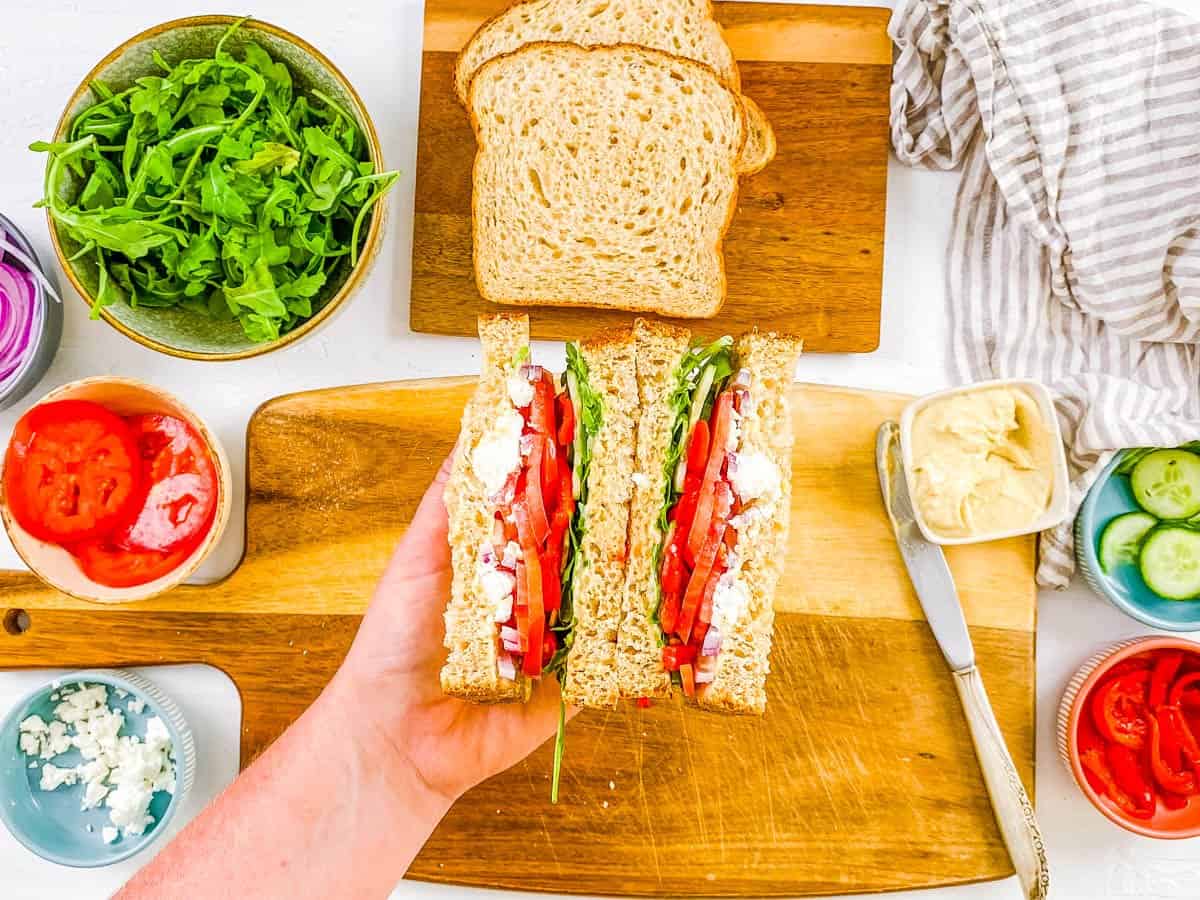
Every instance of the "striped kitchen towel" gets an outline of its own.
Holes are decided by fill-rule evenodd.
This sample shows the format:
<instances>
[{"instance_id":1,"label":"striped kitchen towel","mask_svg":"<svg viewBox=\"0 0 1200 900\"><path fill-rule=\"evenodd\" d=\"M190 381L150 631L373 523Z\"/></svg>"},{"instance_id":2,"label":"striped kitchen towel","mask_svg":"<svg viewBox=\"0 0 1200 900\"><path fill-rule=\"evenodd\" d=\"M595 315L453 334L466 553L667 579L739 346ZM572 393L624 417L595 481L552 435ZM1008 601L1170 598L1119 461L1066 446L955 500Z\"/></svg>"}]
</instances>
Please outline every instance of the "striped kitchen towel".
<instances>
[{"instance_id":1,"label":"striped kitchen towel","mask_svg":"<svg viewBox=\"0 0 1200 900\"><path fill-rule=\"evenodd\" d=\"M1015 376L1040 378L1054 392L1072 468L1073 513L1111 452L1122 447L1175 444L1200 437L1200 24L1172 11L1128 0L907 0L894 12L889 31L898 48L891 101L893 147L908 164L963 169L948 252L945 292L950 322L952 373L958 381ZM1073 568L1071 523L1042 535L1038 580L1042 585L1066 586Z\"/></svg>"}]
</instances>

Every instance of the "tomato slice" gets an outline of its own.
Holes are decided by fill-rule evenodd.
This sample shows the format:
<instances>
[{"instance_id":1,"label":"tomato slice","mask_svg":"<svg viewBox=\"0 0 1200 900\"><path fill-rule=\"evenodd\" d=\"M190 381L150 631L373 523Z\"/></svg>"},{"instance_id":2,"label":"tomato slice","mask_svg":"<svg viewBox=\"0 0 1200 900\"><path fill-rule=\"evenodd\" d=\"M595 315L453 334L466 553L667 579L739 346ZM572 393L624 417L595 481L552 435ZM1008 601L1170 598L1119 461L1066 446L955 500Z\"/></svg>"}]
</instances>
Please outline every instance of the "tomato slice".
<instances>
[{"instance_id":1,"label":"tomato slice","mask_svg":"<svg viewBox=\"0 0 1200 900\"><path fill-rule=\"evenodd\" d=\"M17 522L32 535L48 542L67 544L103 535L131 520L140 508L146 488L134 439L123 420L96 403L77 400L65 400L36 406L18 420L6 454L4 480L5 499Z\"/></svg>"},{"instance_id":2,"label":"tomato slice","mask_svg":"<svg viewBox=\"0 0 1200 900\"><path fill-rule=\"evenodd\" d=\"M175 570L191 555L196 545L185 546L168 552L131 550L119 547L105 538L95 538L69 547L84 572L91 580L104 585L117 588L138 586L157 579Z\"/></svg>"},{"instance_id":3,"label":"tomato slice","mask_svg":"<svg viewBox=\"0 0 1200 900\"><path fill-rule=\"evenodd\" d=\"M539 548L546 539L550 528L542 493L542 461L544 453L545 437L539 434L530 435L532 445L528 458L528 464L523 481L523 496L518 496L518 501L524 501L529 514L533 540Z\"/></svg>"},{"instance_id":4,"label":"tomato slice","mask_svg":"<svg viewBox=\"0 0 1200 900\"><path fill-rule=\"evenodd\" d=\"M198 542L208 531L214 518L216 509L216 492L214 483L197 474L181 474L170 476L152 485L141 510L134 522L112 534L112 543L133 550L170 551L182 546Z\"/></svg>"},{"instance_id":5,"label":"tomato slice","mask_svg":"<svg viewBox=\"0 0 1200 900\"><path fill-rule=\"evenodd\" d=\"M687 547L693 558L698 556L708 534L716 495L716 487L726 455L725 445L731 425L732 394L727 390L718 395L713 414L709 456L704 472L697 501L696 512L688 534Z\"/></svg>"},{"instance_id":6,"label":"tomato slice","mask_svg":"<svg viewBox=\"0 0 1200 900\"><path fill-rule=\"evenodd\" d=\"M557 436L558 444L564 447L572 445L574 441L576 424L575 419L574 407L568 392L563 392L558 395L556 402L558 409L558 416L559 422Z\"/></svg>"},{"instance_id":7,"label":"tomato slice","mask_svg":"<svg viewBox=\"0 0 1200 900\"><path fill-rule=\"evenodd\" d=\"M708 588L708 583L713 573L720 548L723 542L724 532L732 501L731 491L728 485L722 482L718 487L716 502L717 508L711 516L712 525L697 557L696 566L691 575L682 604L677 632L683 639L689 639L703 598Z\"/></svg>"},{"instance_id":8,"label":"tomato slice","mask_svg":"<svg viewBox=\"0 0 1200 900\"><path fill-rule=\"evenodd\" d=\"M682 665L691 664L697 657L697 647L681 644L671 644L663 647L663 669L669 672L678 671Z\"/></svg>"},{"instance_id":9,"label":"tomato slice","mask_svg":"<svg viewBox=\"0 0 1200 900\"><path fill-rule=\"evenodd\" d=\"M539 557L539 544L534 538L529 512L525 503L518 502L514 508L525 571L528 608L528 651L523 655L522 670L527 676L538 677L542 672L541 655L537 649L542 646L545 624L545 611L543 593L542 561Z\"/></svg>"},{"instance_id":10,"label":"tomato slice","mask_svg":"<svg viewBox=\"0 0 1200 900\"><path fill-rule=\"evenodd\" d=\"M148 477L152 483L177 474L197 474L216 482L214 463L203 440L191 425L182 419L164 414L143 414L125 418L143 460L146 464Z\"/></svg>"},{"instance_id":11,"label":"tomato slice","mask_svg":"<svg viewBox=\"0 0 1200 900\"><path fill-rule=\"evenodd\" d=\"M1106 681L1096 691L1091 702L1093 720L1099 732L1106 740L1136 750L1142 749L1149 734L1146 701L1151 674L1149 670L1137 670Z\"/></svg>"}]
</instances>

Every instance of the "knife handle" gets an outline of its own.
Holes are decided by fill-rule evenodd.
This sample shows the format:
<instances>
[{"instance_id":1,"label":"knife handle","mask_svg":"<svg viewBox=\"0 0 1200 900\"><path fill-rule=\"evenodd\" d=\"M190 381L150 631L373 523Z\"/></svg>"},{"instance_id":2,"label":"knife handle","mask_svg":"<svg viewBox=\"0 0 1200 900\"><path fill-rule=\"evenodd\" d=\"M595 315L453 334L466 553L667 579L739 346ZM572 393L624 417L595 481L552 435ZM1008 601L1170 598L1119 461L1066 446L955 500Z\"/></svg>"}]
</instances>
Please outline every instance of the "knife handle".
<instances>
[{"instance_id":1,"label":"knife handle","mask_svg":"<svg viewBox=\"0 0 1200 900\"><path fill-rule=\"evenodd\" d=\"M1011 757L990 704L978 668L971 666L953 674L999 829L1006 845L1025 896L1029 900L1045 900L1049 890L1049 873L1043 838L1032 805Z\"/></svg>"}]
</instances>

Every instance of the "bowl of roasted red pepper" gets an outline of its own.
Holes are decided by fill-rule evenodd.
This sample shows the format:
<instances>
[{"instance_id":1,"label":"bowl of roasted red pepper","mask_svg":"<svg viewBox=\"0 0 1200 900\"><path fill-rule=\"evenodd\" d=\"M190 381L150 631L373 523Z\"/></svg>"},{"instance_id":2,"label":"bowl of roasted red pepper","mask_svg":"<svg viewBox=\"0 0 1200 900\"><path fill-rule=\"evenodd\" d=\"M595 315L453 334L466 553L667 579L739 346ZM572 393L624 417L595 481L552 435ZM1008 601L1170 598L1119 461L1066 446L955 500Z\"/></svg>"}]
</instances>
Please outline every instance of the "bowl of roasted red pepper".
<instances>
[{"instance_id":1,"label":"bowl of roasted red pepper","mask_svg":"<svg viewBox=\"0 0 1200 900\"><path fill-rule=\"evenodd\" d=\"M153 386L127 378L97 377L74 382L52 391L17 420L7 448L0 477L0 515L14 548L34 573L51 586L80 599L102 602L142 600L173 588L191 575L215 546L228 520L231 502L231 471L225 454L207 426L175 397Z\"/></svg>"},{"instance_id":2,"label":"bowl of roasted red pepper","mask_svg":"<svg viewBox=\"0 0 1200 900\"><path fill-rule=\"evenodd\" d=\"M1179 637L1150 637L1122 642L1092 657L1073 677L1061 702L1058 719L1059 751L1083 793L1101 813L1121 827L1148 837L1174 839L1200 836L1200 644Z\"/></svg>"}]
</instances>

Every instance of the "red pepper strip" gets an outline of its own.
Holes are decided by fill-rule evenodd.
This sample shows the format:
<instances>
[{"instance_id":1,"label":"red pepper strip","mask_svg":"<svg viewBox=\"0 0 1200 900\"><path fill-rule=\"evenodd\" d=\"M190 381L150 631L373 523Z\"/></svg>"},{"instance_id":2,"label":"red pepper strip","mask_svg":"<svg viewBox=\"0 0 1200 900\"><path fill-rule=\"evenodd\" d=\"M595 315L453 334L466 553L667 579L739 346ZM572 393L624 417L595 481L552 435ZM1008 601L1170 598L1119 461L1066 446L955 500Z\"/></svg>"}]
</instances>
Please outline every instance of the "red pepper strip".
<instances>
[{"instance_id":1,"label":"red pepper strip","mask_svg":"<svg viewBox=\"0 0 1200 900\"><path fill-rule=\"evenodd\" d=\"M1158 795L1167 809L1172 810L1178 810L1186 807L1189 801L1188 797L1177 794L1167 791L1160 791Z\"/></svg>"},{"instance_id":2,"label":"red pepper strip","mask_svg":"<svg viewBox=\"0 0 1200 900\"><path fill-rule=\"evenodd\" d=\"M695 514L700 486L700 477L689 473L685 479L684 490L668 517L671 522L676 523L684 539L681 543L681 548L684 552L684 559L688 558L686 552L686 537L691 527Z\"/></svg>"},{"instance_id":3,"label":"red pepper strip","mask_svg":"<svg viewBox=\"0 0 1200 900\"><path fill-rule=\"evenodd\" d=\"M1090 716L1085 715L1080 717L1076 737L1076 745L1081 756L1090 750L1103 754L1105 743L1095 728ZM1085 768L1084 773L1089 783L1096 792L1102 795L1105 791L1105 784L1100 781L1092 770Z\"/></svg>"},{"instance_id":4,"label":"red pepper strip","mask_svg":"<svg viewBox=\"0 0 1200 900\"><path fill-rule=\"evenodd\" d=\"M693 560L698 557L708 535L716 496L716 487L726 456L725 446L731 425L732 393L726 390L718 396L713 414L709 457L704 473L697 502L696 513L688 534L687 547Z\"/></svg>"},{"instance_id":5,"label":"red pepper strip","mask_svg":"<svg viewBox=\"0 0 1200 900\"><path fill-rule=\"evenodd\" d=\"M1080 753L1080 760L1083 767L1090 776L1088 780L1094 787L1097 782L1103 786L1102 793L1126 813L1137 818L1150 818L1152 814L1148 815L1138 809L1130 797L1118 785L1102 751L1097 748L1092 748Z\"/></svg>"},{"instance_id":6,"label":"red pepper strip","mask_svg":"<svg viewBox=\"0 0 1200 900\"><path fill-rule=\"evenodd\" d=\"M528 582L527 571L524 562L518 561L516 565L515 575L516 585L516 603L514 609L514 615L519 636L520 653L527 653L529 649L529 615Z\"/></svg>"},{"instance_id":7,"label":"red pepper strip","mask_svg":"<svg viewBox=\"0 0 1200 900\"><path fill-rule=\"evenodd\" d=\"M1178 705L1182 708L1188 710L1200 710L1200 689L1192 689L1182 693Z\"/></svg>"},{"instance_id":8,"label":"red pepper strip","mask_svg":"<svg viewBox=\"0 0 1200 900\"><path fill-rule=\"evenodd\" d=\"M702 419L697 421L691 434L687 450L687 458L686 471L698 475L703 475L709 455L710 439L710 433L708 423Z\"/></svg>"},{"instance_id":9,"label":"red pepper strip","mask_svg":"<svg viewBox=\"0 0 1200 900\"><path fill-rule=\"evenodd\" d=\"M666 645L663 649L663 667L667 672L678 671L682 665L691 663L695 660L697 653L697 647L682 644Z\"/></svg>"},{"instance_id":10,"label":"red pepper strip","mask_svg":"<svg viewBox=\"0 0 1200 900\"><path fill-rule=\"evenodd\" d=\"M522 670L528 676L537 678L542 672L541 655L538 649L542 646L545 622L545 610L543 596L542 562L539 557L539 546L534 537L529 514L525 504L518 502L514 509L525 569L529 612L528 649L523 658Z\"/></svg>"},{"instance_id":11,"label":"red pepper strip","mask_svg":"<svg viewBox=\"0 0 1200 900\"><path fill-rule=\"evenodd\" d=\"M1172 733L1172 739L1178 744L1183 760L1200 776L1200 745L1179 708L1168 705L1161 708L1165 714L1165 720ZM1160 725L1164 724L1161 719Z\"/></svg>"},{"instance_id":12,"label":"red pepper strip","mask_svg":"<svg viewBox=\"0 0 1200 900\"><path fill-rule=\"evenodd\" d=\"M1169 697L1166 702L1172 706L1181 706L1184 698L1184 692L1196 685L1200 685L1200 671L1187 674L1177 679L1172 686L1169 693Z\"/></svg>"},{"instance_id":13,"label":"red pepper strip","mask_svg":"<svg viewBox=\"0 0 1200 900\"><path fill-rule=\"evenodd\" d=\"M671 634L675 631L679 616L681 603L678 593L664 595L661 604L659 616L660 625L664 634Z\"/></svg>"},{"instance_id":14,"label":"red pepper strip","mask_svg":"<svg viewBox=\"0 0 1200 900\"><path fill-rule=\"evenodd\" d=\"M1173 734L1174 730L1168 718L1166 709L1159 709L1156 715L1150 717L1150 762L1155 781L1164 789L1176 794L1189 795L1196 792L1197 788L1194 773L1176 771L1170 766L1163 752L1163 737L1168 734Z\"/></svg>"},{"instance_id":15,"label":"red pepper strip","mask_svg":"<svg viewBox=\"0 0 1200 900\"><path fill-rule=\"evenodd\" d=\"M1106 749L1106 759L1118 786L1132 801L1136 810L1134 814L1141 818L1151 818L1155 809L1155 798L1153 786L1144 775L1138 756L1128 747L1118 744L1110 744Z\"/></svg>"},{"instance_id":16,"label":"red pepper strip","mask_svg":"<svg viewBox=\"0 0 1200 900\"><path fill-rule=\"evenodd\" d=\"M695 682L693 665L689 663L680 666L680 672L683 691L686 697L693 698L695 695Z\"/></svg>"},{"instance_id":17,"label":"red pepper strip","mask_svg":"<svg viewBox=\"0 0 1200 900\"><path fill-rule=\"evenodd\" d=\"M1168 689L1175 678L1182 663L1184 655L1182 651L1171 651L1160 654L1152 672L1149 689L1148 698L1149 707L1153 710L1167 702Z\"/></svg>"},{"instance_id":18,"label":"red pepper strip","mask_svg":"<svg viewBox=\"0 0 1200 900\"><path fill-rule=\"evenodd\" d=\"M714 501L718 508L710 516L712 525L698 555L696 566L691 575L683 601L677 631L681 638L686 639L690 638L699 607L715 565L719 549L722 543L729 513L732 503L732 493L727 483L721 482L718 487L717 495Z\"/></svg>"},{"instance_id":19,"label":"red pepper strip","mask_svg":"<svg viewBox=\"0 0 1200 900\"><path fill-rule=\"evenodd\" d=\"M1149 655L1144 653L1139 655L1122 660L1111 667L1105 674L1105 678L1115 678L1136 671L1152 669L1152 661Z\"/></svg>"},{"instance_id":20,"label":"red pepper strip","mask_svg":"<svg viewBox=\"0 0 1200 900\"><path fill-rule=\"evenodd\" d=\"M1150 674L1149 670L1139 670L1105 681L1095 692L1090 704L1094 722L1101 735L1109 741L1137 750L1142 749L1149 731L1145 701Z\"/></svg>"},{"instance_id":21,"label":"red pepper strip","mask_svg":"<svg viewBox=\"0 0 1200 900\"><path fill-rule=\"evenodd\" d=\"M544 441L540 472L542 497L546 514L550 519L559 501L558 449L552 436Z\"/></svg>"},{"instance_id":22,"label":"red pepper strip","mask_svg":"<svg viewBox=\"0 0 1200 900\"><path fill-rule=\"evenodd\" d=\"M683 587L686 573L680 550L680 543L677 537L676 526L673 522L669 527L664 547L662 564L660 571L660 584L664 594L675 594Z\"/></svg>"},{"instance_id":23,"label":"red pepper strip","mask_svg":"<svg viewBox=\"0 0 1200 900\"><path fill-rule=\"evenodd\" d=\"M573 443L575 435L575 420L574 407L567 392L563 392L557 396L558 416L559 422L557 434L558 445L565 447L569 446Z\"/></svg>"}]
</instances>

